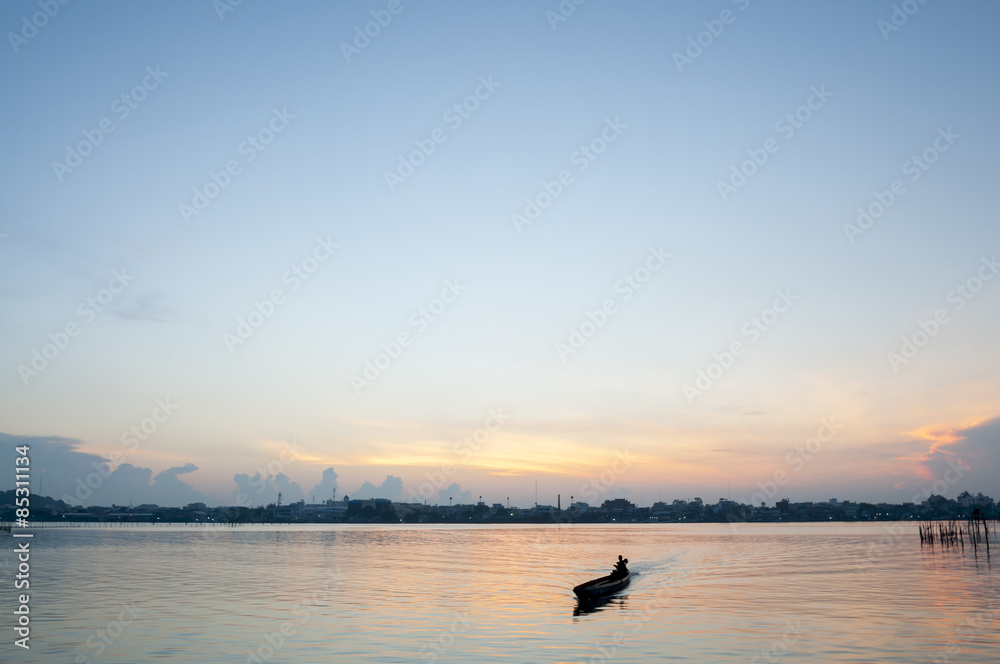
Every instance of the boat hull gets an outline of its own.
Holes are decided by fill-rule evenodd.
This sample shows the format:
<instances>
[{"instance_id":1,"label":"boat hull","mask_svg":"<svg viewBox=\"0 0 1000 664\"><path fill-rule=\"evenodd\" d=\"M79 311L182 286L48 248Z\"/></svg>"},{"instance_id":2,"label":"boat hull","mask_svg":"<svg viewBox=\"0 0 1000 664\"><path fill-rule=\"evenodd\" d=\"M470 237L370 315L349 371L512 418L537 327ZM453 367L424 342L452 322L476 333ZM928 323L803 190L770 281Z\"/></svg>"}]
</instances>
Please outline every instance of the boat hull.
<instances>
[{"instance_id":1,"label":"boat hull","mask_svg":"<svg viewBox=\"0 0 1000 664\"><path fill-rule=\"evenodd\" d=\"M628 586L630 582L630 573L621 577L607 576L592 580L580 585L574 587L573 592L582 600L591 600L607 596L616 593Z\"/></svg>"}]
</instances>

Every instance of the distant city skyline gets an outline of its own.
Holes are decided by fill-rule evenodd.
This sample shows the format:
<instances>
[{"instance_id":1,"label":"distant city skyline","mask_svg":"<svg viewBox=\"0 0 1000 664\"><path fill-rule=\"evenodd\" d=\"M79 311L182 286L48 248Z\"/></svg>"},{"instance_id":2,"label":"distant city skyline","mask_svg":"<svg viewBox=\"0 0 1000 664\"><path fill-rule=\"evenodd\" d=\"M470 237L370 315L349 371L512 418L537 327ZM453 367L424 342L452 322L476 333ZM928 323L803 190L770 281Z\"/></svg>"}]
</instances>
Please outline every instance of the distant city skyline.
<instances>
[{"instance_id":1,"label":"distant city skyline","mask_svg":"<svg viewBox=\"0 0 1000 664\"><path fill-rule=\"evenodd\" d=\"M625 498L607 498L592 504L576 501L566 503L522 505L477 499L465 502L450 500L446 503L397 501L379 497L355 498L347 496L311 501L303 498L288 502L279 493L277 499L264 505L251 505L244 494L233 504L211 504L199 501L181 505L164 505L145 503L78 505L73 497L36 496L39 520L48 521L87 515L93 516L180 519L215 515L222 521L240 520L245 517L258 521L277 519L325 522L333 518L339 521L353 517L365 518L362 513L365 507L374 507L376 517L379 511L393 509L396 515L386 514L390 523L400 516L417 513L442 515L471 514L475 519L516 517L531 518L564 514L575 521L602 514L610 519L620 513L635 521L657 520L658 516L678 520L719 521L745 521L782 520L826 520L832 517L843 520L930 519L967 518L976 515L996 520L997 501L991 496L964 491L951 499L942 495L914 496L913 500L894 503L837 499L795 501L786 497L770 502L756 503L720 498L714 502L697 497L692 499L656 500L650 505L643 505ZM15 508L11 503L2 506L7 521Z\"/></svg>"}]
</instances>

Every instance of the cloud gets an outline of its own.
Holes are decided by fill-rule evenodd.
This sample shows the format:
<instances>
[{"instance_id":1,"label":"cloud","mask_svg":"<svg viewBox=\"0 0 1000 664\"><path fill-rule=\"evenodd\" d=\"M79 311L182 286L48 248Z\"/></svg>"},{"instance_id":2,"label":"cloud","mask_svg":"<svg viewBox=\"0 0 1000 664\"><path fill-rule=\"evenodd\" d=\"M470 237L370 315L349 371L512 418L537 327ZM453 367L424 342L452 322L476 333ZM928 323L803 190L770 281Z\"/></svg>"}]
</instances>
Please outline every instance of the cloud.
<instances>
[{"instance_id":1,"label":"cloud","mask_svg":"<svg viewBox=\"0 0 1000 664\"><path fill-rule=\"evenodd\" d=\"M103 482L88 499L84 500L81 495L80 485L75 486L73 494L78 500L70 504L77 504L116 505L133 505L149 503L165 506L182 506L194 502L206 502L206 496L179 478L179 475L187 474L197 471L198 467L192 464L167 469L154 476L151 469L123 463L105 477ZM84 480L88 487L96 482L95 475L104 477L99 469L88 474ZM105 463L103 469L106 474L109 466ZM65 502L72 502L64 497Z\"/></svg>"},{"instance_id":2,"label":"cloud","mask_svg":"<svg viewBox=\"0 0 1000 664\"><path fill-rule=\"evenodd\" d=\"M473 501L471 491L461 489L459 483L452 483L450 486L439 491L439 500L440 504L444 504L450 498L452 498L452 504L471 504Z\"/></svg>"},{"instance_id":3,"label":"cloud","mask_svg":"<svg viewBox=\"0 0 1000 664\"><path fill-rule=\"evenodd\" d=\"M366 480L359 489L349 495L353 499L385 498L394 501L399 501L403 490L403 483L402 478L388 475L385 481L377 487Z\"/></svg>"},{"instance_id":4,"label":"cloud","mask_svg":"<svg viewBox=\"0 0 1000 664\"><path fill-rule=\"evenodd\" d=\"M332 467L324 469L321 481L312 489L311 496L314 496L317 502L322 502L333 497L334 493L338 489L337 474Z\"/></svg>"},{"instance_id":5,"label":"cloud","mask_svg":"<svg viewBox=\"0 0 1000 664\"><path fill-rule=\"evenodd\" d=\"M177 300L161 292L146 291L144 292L129 292L123 295L121 301L114 303L113 313L121 319L150 322L183 324L203 328L209 327L210 321L207 315L195 305L186 301Z\"/></svg>"},{"instance_id":6,"label":"cloud","mask_svg":"<svg viewBox=\"0 0 1000 664\"><path fill-rule=\"evenodd\" d=\"M17 436L0 433L0 449L7 448L12 459L14 446L29 445L34 475L32 489L75 506L154 503L164 506L182 506L191 502L205 502L206 496L178 477L197 471L198 467L192 464L167 469L154 476L151 469L123 462L113 469L108 459L98 455L77 451L82 442L76 439L51 436ZM13 488L13 474L8 477L0 476L0 488ZM119 451L119 459L127 458L127 451Z\"/></svg>"},{"instance_id":7,"label":"cloud","mask_svg":"<svg viewBox=\"0 0 1000 664\"><path fill-rule=\"evenodd\" d=\"M250 507L257 507L277 501L277 492L270 484L262 479L258 472L251 476L247 474L235 474L233 480L236 486L233 504Z\"/></svg>"},{"instance_id":8,"label":"cloud","mask_svg":"<svg viewBox=\"0 0 1000 664\"><path fill-rule=\"evenodd\" d=\"M30 454L34 473L32 491L38 491L38 482L44 482L44 493L51 496L57 496L63 492L72 491L75 486L77 477L86 478L87 474L95 471L95 466L107 462L103 457L75 451L82 442L75 439L53 436L17 436L0 433L0 449L4 450L5 458L12 459L14 454L13 448L26 445L30 447ZM0 473L0 487L5 489L14 488L14 473Z\"/></svg>"},{"instance_id":9,"label":"cloud","mask_svg":"<svg viewBox=\"0 0 1000 664\"><path fill-rule=\"evenodd\" d=\"M188 463L183 466L173 467L163 471L154 477L151 492L153 496L152 502L160 504L161 500L164 504L169 501L173 504L187 504L193 502L205 502L206 497L201 493L180 479L179 476L189 474L197 471L199 467L192 463Z\"/></svg>"},{"instance_id":10,"label":"cloud","mask_svg":"<svg viewBox=\"0 0 1000 664\"><path fill-rule=\"evenodd\" d=\"M929 452L923 456L922 463L934 480L946 479L945 472L956 467L970 467L947 497L953 498L963 489L976 493L980 491L988 495L997 496L1000 492L1000 418L995 418L967 428L958 430L939 436L939 442L933 443ZM950 476L955 474L954 469Z\"/></svg>"},{"instance_id":11,"label":"cloud","mask_svg":"<svg viewBox=\"0 0 1000 664\"><path fill-rule=\"evenodd\" d=\"M305 499L305 495L299 484L293 481L283 473L279 473L271 478L272 484L282 493L282 504L287 504Z\"/></svg>"},{"instance_id":12,"label":"cloud","mask_svg":"<svg viewBox=\"0 0 1000 664\"><path fill-rule=\"evenodd\" d=\"M305 499L304 493L300 486L282 473L271 476L262 476L259 472L252 475L244 474L236 474L233 479L237 486L237 490L235 504L254 507L265 506L272 503L277 503L280 493L281 503L285 505Z\"/></svg>"}]
</instances>

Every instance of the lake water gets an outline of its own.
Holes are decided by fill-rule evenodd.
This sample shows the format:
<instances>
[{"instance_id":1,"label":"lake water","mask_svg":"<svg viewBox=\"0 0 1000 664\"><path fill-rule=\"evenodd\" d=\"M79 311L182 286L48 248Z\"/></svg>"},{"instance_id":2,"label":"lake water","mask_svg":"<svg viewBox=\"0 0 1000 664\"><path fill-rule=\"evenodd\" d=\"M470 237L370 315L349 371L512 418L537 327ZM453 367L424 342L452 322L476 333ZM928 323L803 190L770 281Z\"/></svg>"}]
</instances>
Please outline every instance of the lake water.
<instances>
[{"instance_id":1,"label":"lake water","mask_svg":"<svg viewBox=\"0 0 1000 664\"><path fill-rule=\"evenodd\" d=\"M32 545L31 582L32 650L13 647L11 612L5 609L0 661L101 663L174 662L733 662L1000 662L1000 583L983 553L921 549L914 525L870 523L864 524L747 524L734 533L726 524L662 524L543 526L255 526L211 529L187 527L37 529ZM626 593L591 611L579 611L571 586L606 573L621 552L636 575ZM12 606L13 544L3 553L6 607Z\"/></svg>"}]
</instances>

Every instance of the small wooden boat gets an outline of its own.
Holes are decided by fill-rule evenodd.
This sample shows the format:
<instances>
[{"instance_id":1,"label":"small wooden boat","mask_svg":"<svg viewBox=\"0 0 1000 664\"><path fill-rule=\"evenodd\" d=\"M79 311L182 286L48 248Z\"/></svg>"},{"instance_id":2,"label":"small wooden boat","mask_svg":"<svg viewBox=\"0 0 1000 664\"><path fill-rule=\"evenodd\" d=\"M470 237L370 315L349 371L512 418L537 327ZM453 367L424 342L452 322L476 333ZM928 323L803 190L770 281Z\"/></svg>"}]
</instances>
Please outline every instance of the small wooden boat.
<instances>
[{"instance_id":1,"label":"small wooden boat","mask_svg":"<svg viewBox=\"0 0 1000 664\"><path fill-rule=\"evenodd\" d=\"M592 600L607 596L617 592L625 588L630 582L630 573L627 573L623 576L610 575L589 581L573 588L573 592L577 595L580 600Z\"/></svg>"}]
</instances>

